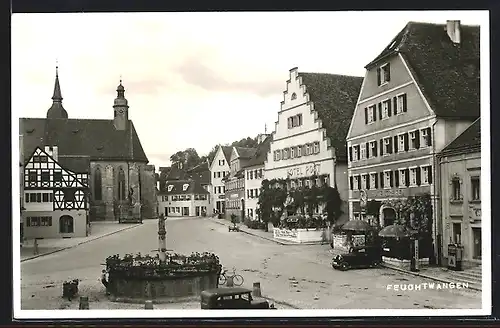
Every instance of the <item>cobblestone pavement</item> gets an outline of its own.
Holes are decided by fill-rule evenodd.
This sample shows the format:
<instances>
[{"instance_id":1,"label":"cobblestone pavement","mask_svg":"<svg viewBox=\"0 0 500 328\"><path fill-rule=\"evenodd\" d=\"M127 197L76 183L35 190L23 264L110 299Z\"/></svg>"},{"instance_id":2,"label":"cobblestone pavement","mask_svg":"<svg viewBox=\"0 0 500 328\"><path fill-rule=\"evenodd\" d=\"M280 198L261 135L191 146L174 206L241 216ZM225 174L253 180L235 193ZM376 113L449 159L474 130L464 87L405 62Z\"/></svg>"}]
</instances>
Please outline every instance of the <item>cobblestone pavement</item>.
<instances>
[{"instance_id":1,"label":"cobblestone pavement","mask_svg":"<svg viewBox=\"0 0 500 328\"><path fill-rule=\"evenodd\" d=\"M279 308L324 309L433 309L469 309L481 307L481 293L470 290L446 289L439 290L401 291L387 290L388 285L433 283L433 281L400 273L387 269L374 269L352 270L344 272L333 270L330 266L331 253L328 246L315 245L305 246L284 246L246 234L228 231L226 227L204 219L196 218L167 221L167 248L183 254L207 251L216 253L225 267L236 269L245 279L244 286L251 288L253 282L260 282L263 296L273 299ZM61 298L63 281L75 278L81 279L79 294L89 296L91 308L141 308L140 305L107 302L104 295L104 289L98 281L99 274L106 257L113 254L138 253L148 253L157 248L157 225L155 221L146 221L142 226L128 230L73 248L25 262L21 264L22 309L45 309L76 308L76 300L69 304ZM165 309L174 305L165 304Z\"/></svg>"}]
</instances>

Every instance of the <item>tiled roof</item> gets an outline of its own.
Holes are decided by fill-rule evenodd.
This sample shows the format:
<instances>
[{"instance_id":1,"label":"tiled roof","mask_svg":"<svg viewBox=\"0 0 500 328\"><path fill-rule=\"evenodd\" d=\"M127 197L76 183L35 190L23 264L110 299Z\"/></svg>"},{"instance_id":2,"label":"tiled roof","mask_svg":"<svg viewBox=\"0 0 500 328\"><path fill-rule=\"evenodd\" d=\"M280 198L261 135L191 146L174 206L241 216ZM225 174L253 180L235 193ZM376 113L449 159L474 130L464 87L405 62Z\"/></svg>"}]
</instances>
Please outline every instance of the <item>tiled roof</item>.
<instances>
[{"instance_id":1,"label":"tiled roof","mask_svg":"<svg viewBox=\"0 0 500 328\"><path fill-rule=\"evenodd\" d=\"M456 138L442 150L440 155L444 156L451 153L463 153L480 151L481 143L481 135L480 118L479 118L473 123L461 134Z\"/></svg>"},{"instance_id":2,"label":"tiled roof","mask_svg":"<svg viewBox=\"0 0 500 328\"><path fill-rule=\"evenodd\" d=\"M90 173L90 157L88 156L72 157L62 157L58 156L58 158L57 162L64 168L76 173Z\"/></svg>"},{"instance_id":3,"label":"tiled roof","mask_svg":"<svg viewBox=\"0 0 500 328\"><path fill-rule=\"evenodd\" d=\"M314 108L318 114L318 118L321 119L323 128L325 128L327 137L331 140L331 146L335 148L337 159L347 161L346 139L348 131L360 91L363 78L359 77L320 73L303 73L299 72L299 76L302 77L302 84L306 86L306 91L309 95L310 101L314 103Z\"/></svg>"},{"instance_id":4,"label":"tiled roof","mask_svg":"<svg viewBox=\"0 0 500 328\"><path fill-rule=\"evenodd\" d=\"M367 70L386 57L399 52L409 64L410 69L431 107L439 117L478 118L480 114L480 102L479 98L480 84L480 30L479 26L473 26L461 25L460 30L461 44L454 44L450 39L446 31L446 25L415 22L409 22L406 26L376 58L366 66Z\"/></svg>"},{"instance_id":5,"label":"tiled roof","mask_svg":"<svg viewBox=\"0 0 500 328\"><path fill-rule=\"evenodd\" d=\"M177 180L173 181L166 181L165 188L159 194L164 195L168 195L175 194L173 195L188 194L209 194L209 192L202 187L198 181L190 180ZM175 186L169 192L167 187L171 185ZM183 187L186 184L188 184L188 187L184 192Z\"/></svg>"},{"instance_id":6,"label":"tiled roof","mask_svg":"<svg viewBox=\"0 0 500 328\"><path fill-rule=\"evenodd\" d=\"M203 185L212 183L211 182L211 172L208 170L207 170L200 172L196 172L188 173L188 177L193 180L197 181Z\"/></svg>"},{"instance_id":7,"label":"tiled roof","mask_svg":"<svg viewBox=\"0 0 500 328\"><path fill-rule=\"evenodd\" d=\"M168 172L166 180L185 180L186 178L186 172L178 167L177 165L172 165L169 172Z\"/></svg>"},{"instance_id":8,"label":"tiled roof","mask_svg":"<svg viewBox=\"0 0 500 328\"><path fill-rule=\"evenodd\" d=\"M239 147L235 146L235 147L240 158L251 158L255 155L256 149L257 148L253 148Z\"/></svg>"},{"instance_id":9,"label":"tiled roof","mask_svg":"<svg viewBox=\"0 0 500 328\"><path fill-rule=\"evenodd\" d=\"M232 151L232 146L221 146L222 148L223 153L227 163L230 163L230 159Z\"/></svg>"},{"instance_id":10,"label":"tiled roof","mask_svg":"<svg viewBox=\"0 0 500 328\"><path fill-rule=\"evenodd\" d=\"M58 146L60 155L77 156L85 155L90 157L90 160L128 160L140 162L148 162L136 131L131 120L129 123L129 129L121 131L115 129L113 120L71 119L20 118L20 134L23 134L24 152L26 156L32 152L36 147L53 146Z\"/></svg>"},{"instance_id":11,"label":"tiled roof","mask_svg":"<svg viewBox=\"0 0 500 328\"><path fill-rule=\"evenodd\" d=\"M247 163L246 167L249 167L259 165L263 165L266 159L267 159L267 155L270 149L270 145L272 141L272 135L269 135L264 141L257 146L256 152L253 158Z\"/></svg>"}]
</instances>

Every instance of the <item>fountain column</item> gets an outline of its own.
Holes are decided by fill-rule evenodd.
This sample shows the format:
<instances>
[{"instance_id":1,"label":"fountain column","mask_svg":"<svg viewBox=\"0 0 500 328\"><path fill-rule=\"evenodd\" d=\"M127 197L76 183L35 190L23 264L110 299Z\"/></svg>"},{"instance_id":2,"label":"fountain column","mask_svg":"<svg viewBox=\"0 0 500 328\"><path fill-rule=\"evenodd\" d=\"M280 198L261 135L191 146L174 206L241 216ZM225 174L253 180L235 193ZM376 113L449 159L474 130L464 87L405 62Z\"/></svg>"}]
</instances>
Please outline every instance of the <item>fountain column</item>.
<instances>
[{"instance_id":1,"label":"fountain column","mask_svg":"<svg viewBox=\"0 0 500 328\"><path fill-rule=\"evenodd\" d=\"M166 250L167 252L166 245L166 228L165 223L166 219L163 214L159 216L158 227L158 250L161 263L166 261Z\"/></svg>"}]
</instances>

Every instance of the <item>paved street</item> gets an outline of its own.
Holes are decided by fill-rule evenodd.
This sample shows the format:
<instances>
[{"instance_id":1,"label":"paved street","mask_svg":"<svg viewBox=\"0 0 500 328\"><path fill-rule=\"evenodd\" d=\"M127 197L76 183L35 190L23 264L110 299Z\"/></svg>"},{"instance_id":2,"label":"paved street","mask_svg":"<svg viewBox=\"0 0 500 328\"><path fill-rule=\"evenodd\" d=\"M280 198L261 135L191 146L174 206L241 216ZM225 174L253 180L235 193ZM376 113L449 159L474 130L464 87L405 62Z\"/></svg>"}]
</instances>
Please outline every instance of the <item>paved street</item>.
<instances>
[{"instance_id":1,"label":"paved street","mask_svg":"<svg viewBox=\"0 0 500 328\"><path fill-rule=\"evenodd\" d=\"M245 278L245 285L251 288L253 282L260 281L263 295L275 300L278 308L326 309L378 308L420 309L427 308L481 308L481 293L469 290L436 290L402 291L387 290L387 285L429 283L433 281L400 273L387 269L376 269L354 270L344 272L333 270L330 266L331 255L328 246L315 245L303 246L285 246L242 233L228 231L226 227L202 218L184 219L168 218L167 223L167 247L183 254L207 251L216 253L225 267L234 268ZM62 281L75 278L81 279L80 294L89 296L91 308L138 308L137 305L123 304L104 305L104 289L98 281L102 264L108 255L141 252L155 254L150 250L157 249L157 220L150 220L140 226L60 252L21 263L22 309L43 309L76 308L77 302L70 303L61 299ZM179 308L183 305L161 305L165 308Z\"/></svg>"}]
</instances>

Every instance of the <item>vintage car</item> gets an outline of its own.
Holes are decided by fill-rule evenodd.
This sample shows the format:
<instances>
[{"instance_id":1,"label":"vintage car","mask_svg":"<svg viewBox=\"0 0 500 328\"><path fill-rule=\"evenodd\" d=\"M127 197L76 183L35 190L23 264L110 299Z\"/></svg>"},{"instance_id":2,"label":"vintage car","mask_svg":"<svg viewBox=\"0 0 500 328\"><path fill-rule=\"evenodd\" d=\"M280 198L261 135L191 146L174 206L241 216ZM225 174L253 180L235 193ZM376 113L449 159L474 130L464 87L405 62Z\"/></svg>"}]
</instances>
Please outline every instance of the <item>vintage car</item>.
<instances>
[{"instance_id":1,"label":"vintage car","mask_svg":"<svg viewBox=\"0 0 500 328\"><path fill-rule=\"evenodd\" d=\"M252 296L252 291L248 289L239 287L225 287L223 288L218 288L202 291L201 296L201 309L275 309L274 305L270 304L266 299L254 300Z\"/></svg>"},{"instance_id":2,"label":"vintage car","mask_svg":"<svg viewBox=\"0 0 500 328\"><path fill-rule=\"evenodd\" d=\"M375 267L379 266L382 262L382 251L380 246L358 246L350 249L348 253L334 256L331 263L333 268L339 270L344 271L348 270L352 268L366 268Z\"/></svg>"}]
</instances>

